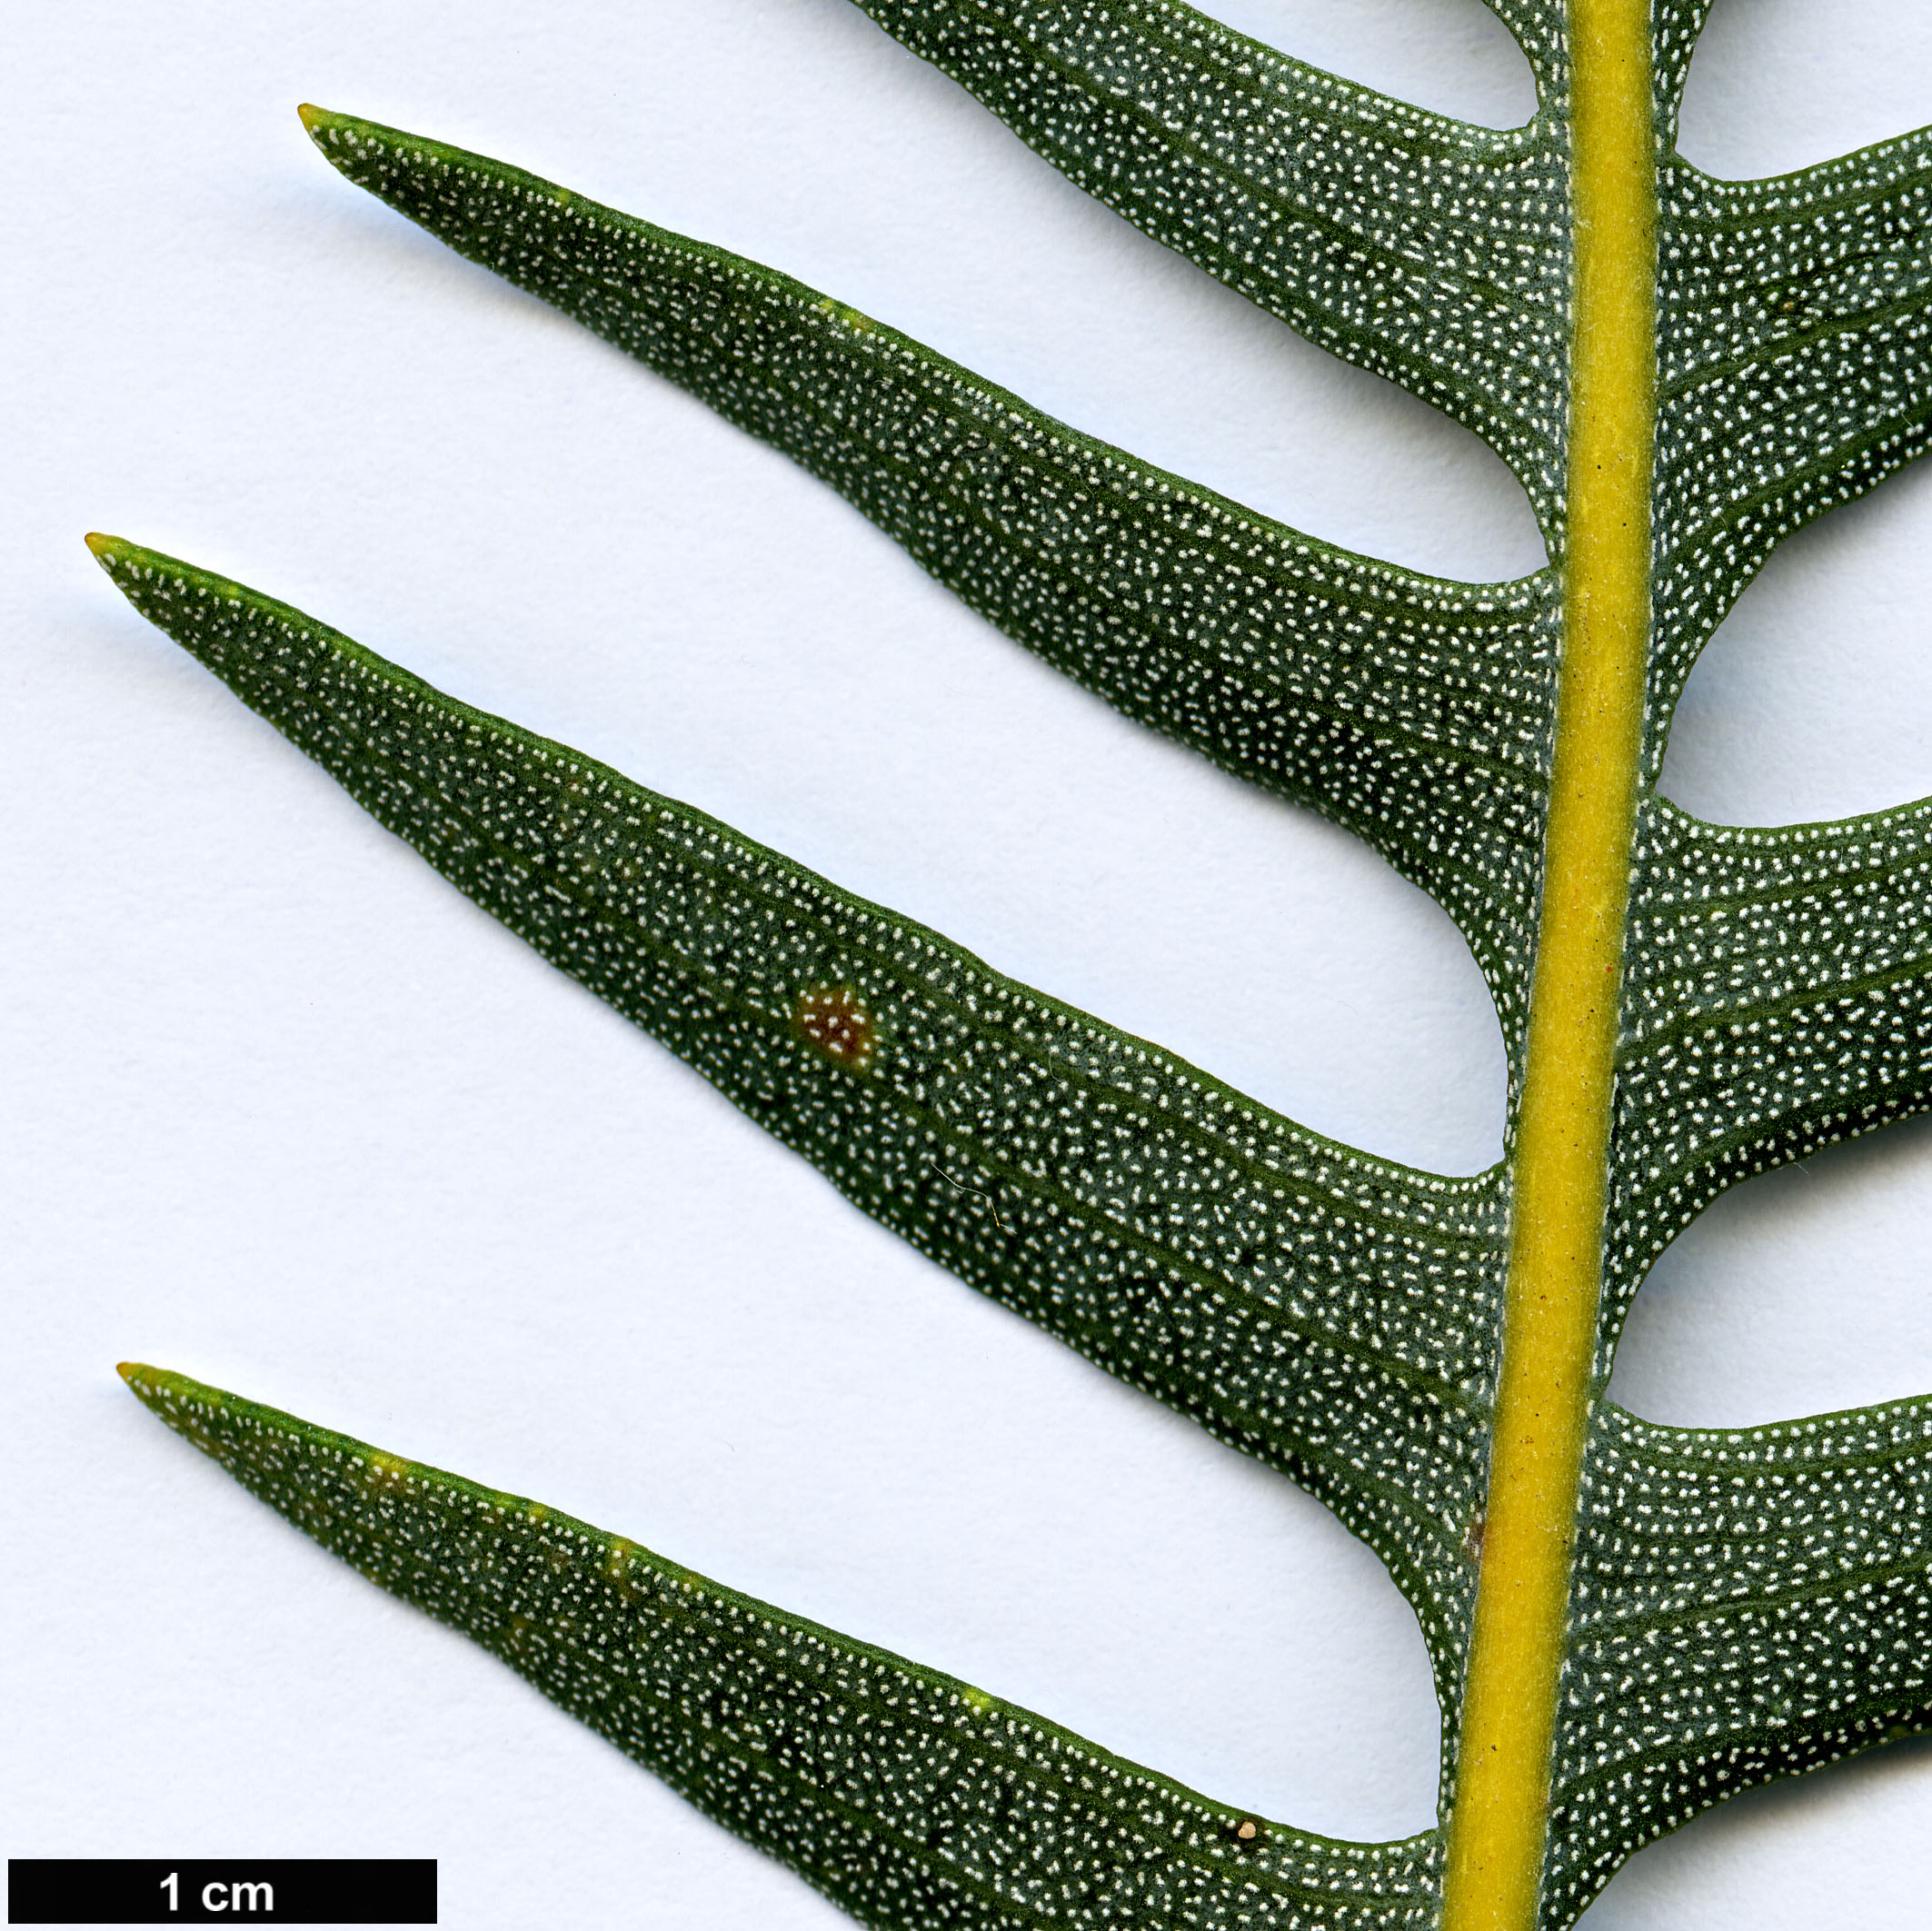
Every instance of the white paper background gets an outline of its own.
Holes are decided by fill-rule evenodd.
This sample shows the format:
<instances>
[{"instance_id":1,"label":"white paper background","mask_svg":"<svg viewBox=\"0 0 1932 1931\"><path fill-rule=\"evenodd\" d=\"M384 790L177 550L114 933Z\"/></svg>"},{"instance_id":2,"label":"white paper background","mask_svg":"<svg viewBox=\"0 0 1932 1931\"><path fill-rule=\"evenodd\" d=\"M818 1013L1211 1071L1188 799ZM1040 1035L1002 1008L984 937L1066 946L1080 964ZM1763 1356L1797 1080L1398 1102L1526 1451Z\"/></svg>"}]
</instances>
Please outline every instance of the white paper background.
<instances>
[{"instance_id":1,"label":"white paper background","mask_svg":"<svg viewBox=\"0 0 1932 1931\"><path fill-rule=\"evenodd\" d=\"M98 527L203 562L316 613L465 698L583 747L1332 1133L1400 1158L1473 1171L1499 1145L1501 1055L1474 966L1439 913L1332 827L1251 795L1072 689L965 612L822 486L569 323L447 253L329 171L294 117L305 98L470 145L800 274L1087 428L1326 537L1446 573L1513 575L1540 558L1521 496L1486 450L1413 401L1306 346L1092 204L842 0L100 5L11 10L6 108L5 820L9 1430L5 1850L9 1855L436 1855L448 1926L825 1927L846 1921L792 1876L721 1833L491 1659L324 1556L142 1412L112 1373L130 1355L177 1368L616 1528L738 1586L982 1684L1232 1801L1338 1835L1406 1833L1431 1815L1437 1727L1419 1636L1374 1561L1303 1497L1107 1379L900 1247L673 1060L479 913L116 597L79 542ZM1658 1418L1713 1424L1771 1418L1932 1389L1932 1133L1911 1126L1738 1190L1668 1255L1634 1320L1617 1392ZM1691 683L1668 781L1696 810L1769 822L1873 808L1932 791L1932 472L1911 474L1796 541L1748 595ZM1637 1861L1590 1914L1592 1931L1916 1923L1932 1842L1932 1754L1921 1744L1735 1803ZM1932 26L1919 0L1720 0L1686 106L1686 151L1719 174L1779 172L1932 120ZM1499 124L1529 112L1527 70L1478 0L1222 0L1234 24L1388 90Z\"/></svg>"}]
</instances>

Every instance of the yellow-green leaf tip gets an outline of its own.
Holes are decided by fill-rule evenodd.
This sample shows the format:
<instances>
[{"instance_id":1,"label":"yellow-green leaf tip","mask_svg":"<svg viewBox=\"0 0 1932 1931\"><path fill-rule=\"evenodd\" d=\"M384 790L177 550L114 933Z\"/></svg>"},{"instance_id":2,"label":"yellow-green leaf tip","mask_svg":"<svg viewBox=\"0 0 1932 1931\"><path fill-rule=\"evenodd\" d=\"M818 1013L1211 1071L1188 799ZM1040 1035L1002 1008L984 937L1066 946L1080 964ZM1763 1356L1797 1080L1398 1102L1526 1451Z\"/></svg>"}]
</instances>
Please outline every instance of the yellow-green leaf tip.
<instances>
[{"instance_id":1,"label":"yellow-green leaf tip","mask_svg":"<svg viewBox=\"0 0 1932 1931\"><path fill-rule=\"evenodd\" d=\"M96 532L88 533L85 538L87 547L96 559L104 563L125 554L134 547L123 539Z\"/></svg>"},{"instance_id":2,"label":"yellow-green leaf tip","mask_svg":"<svg viewBox=\"0 0 1932 1931\"><path fill-rule=\"evenodd\" d=\"M314 137L319 130L343 123L345 117L309 103L304 103L298 106L298 114L306 131Z\"/></svg>"},{"instance_id":3,"label":"yellow-green leaf tip","mask_svg":"<svg viewBox=\"0 0 1932 1931\"><path fill-rule=\"evenodd\" d=\"M171 1384L179 1385L184 1378L142 1362L124 1361L117 1364L117 1372L139 1399L151 1408Z\"/></svg>"}]
</instances>

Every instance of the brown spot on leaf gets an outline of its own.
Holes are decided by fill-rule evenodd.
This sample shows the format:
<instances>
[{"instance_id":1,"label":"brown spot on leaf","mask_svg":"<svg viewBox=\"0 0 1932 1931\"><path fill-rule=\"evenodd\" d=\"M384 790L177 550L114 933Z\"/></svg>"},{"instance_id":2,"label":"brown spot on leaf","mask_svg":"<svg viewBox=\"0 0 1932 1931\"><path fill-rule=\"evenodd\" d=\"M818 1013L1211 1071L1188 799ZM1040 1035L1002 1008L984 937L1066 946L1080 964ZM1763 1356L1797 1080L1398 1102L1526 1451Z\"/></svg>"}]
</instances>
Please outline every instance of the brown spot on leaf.
<instances>
[{"instance_id":1,"label":"brown spot on leaf","mask_svg":"<svg viewBox=\"0 0 1932 1931\"><path fill-rule=\"evenodd\" d=\"M870 1067L876 1049L872 1018L851 985L817 985L802 993L792 1010L793 1030L832 1061L852 1070L862 1071Z\"/></svg>"},{"instance_id":2,"label":"brown spot on leaf","mask_svg":"<svg viewBox=\"0 0 1932 1931\"><path fill-rule=\"evenodd\" d=\"M1486 1525L1486 1514L1480 1508L1473 1512L1467 1529L1462 1550L1464 1558L1472 1567L1479 1568L1483 1551Z\"/></svg>"},{"instance_id":3,"label":"brown spot on leaf","mask_svg":"<svg viewBox=\"0 0 1932 1931\"><path fill-rule=\"evenodd\" d=\"M1241 1817L1235 1826L1232 1833L1237 1842L1243 1846L1251 1846L1259 1842L1261 1834L1259 1821L1251 1817Z\"/></svg>"}]
</instances>

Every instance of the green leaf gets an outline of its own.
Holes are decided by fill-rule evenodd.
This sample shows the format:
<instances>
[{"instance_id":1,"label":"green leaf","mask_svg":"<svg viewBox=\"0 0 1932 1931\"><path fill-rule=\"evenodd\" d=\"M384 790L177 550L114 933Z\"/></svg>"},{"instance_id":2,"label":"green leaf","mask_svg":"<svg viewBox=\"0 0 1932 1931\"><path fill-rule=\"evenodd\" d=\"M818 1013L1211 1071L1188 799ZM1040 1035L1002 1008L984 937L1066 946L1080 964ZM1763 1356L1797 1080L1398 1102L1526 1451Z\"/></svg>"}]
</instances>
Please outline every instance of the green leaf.
<instances>
[{"instance_id":1,"label":"green leaf","mask_svg":"<svg viewBox=\"0 0 1932 1931\"><path fill-rule=\"evenodd\" d=\"M1549 244L1561 224L1565 188L1559 133L1542 117L1516 133L1494 134L1414 108L1296 61L1183 7L1164 5L982 5L935 7L862 0L865 11L911 48L961 82L1073 182L1323 346L1396 381L1483 434L1510 463L1548 522L1561 501L1565 346L1561 308L1565 257Z\"/></svg>"},{"instance_id":2,"label":"green leaf","mask_svg":"<svg viewBox=\"0 0 1932 1931\"><path fill-rule=\"evenodd\" d=\"M1805 523L1869 489L1932 445L1932 130L1771 181L1718 182L1679 161L1662 174L1659 363L1658 627L1651 676L1661 723L1700 649L1777 543Z\"/></svg>"},{"instance_id":3,"label":"green leaf","mask_svg":"<svg viewBox=\"0 0 1932 1931\"><path fill-rule=\"evenodd\" d=\"M1632 1849L1741 1787L1818 1767L1932 1724L1932 1401L1919 1400L1746 1431L1658 1428L1606 1405L1596 1434L1583 1504L1563 1743L1552 1781L1551 1916L1579 1911Z\"/></svg>"},{"instance_id":4,"label":"green leaf","mask_svg":"<svg viewBox=\"0 0 1932 1931\"><path fill-rule=\"evenodd\" d=\"M866 1922L988 1926L1180 1922L1213 1926L1301 1919L1373 1931L1429 1922L1436 1848L1429 1836L1374 1848L1338 1844L1214 1804L971 1687L759 1602L541 1504L492 1490L162 1369L124 1363L129 1386L162 1418L303 1529L381 1586L471 1636L724 1826L790 1865Z\"/></svg>"},{"instance_id":5,"label":"green leaf","mask_svg":"<svg viewBox=\"0 0 1932 1931\"><path fill-rule=\"evenodd\" d=\"M1469 1605L1466 1525L1479 1498L1488 1378L1503 1252L1499 1172L1459 1180L1419 1173L1320 1140L1164 1052L998 975L961 949L570 750L466 707L301 613L174 560L100 541L100 559L136 607L184 645L455 883L550 959L691 1061L758 1121L814 1162L848 1197L961 1277L1320 1496L1381 1554L1422 1616L1445 1692L1452 1687Z\"/></svg>"},{"instance_id":6,"label":"green leaf","mask_svg":"<svg viewBox=\"0 0 1932 1931\"><path fill-rule=\"evenodd\" d=\"M1842 822L1765 829L1710 826L1656 799L1637 852L1618 1128L1623 1188L1613 1213L1618 1237L1606 1281L1605 1325L1613 1330L1652 1260L1728 1184L1926 1109L1932 1090L1932 801Z\"/></svg>"},{"instance_id":7,"label":"green leaf","mask_svg":"<svg viewBox=\"0 0 1932 1931\"><path fill-rule=\"evenodd\" d=\"M1728 1433L1657 1428L1604 1398L1628 1301L1669 1239L1738 1178L1925 1108L1932 1096L1926 881L1932 801L1837 824L1754 831L1700 823L1656 792L1673 706L1695 655L1778 540L1922 453L1932 433L1932 137L1922 134L1771 183L1712 182L1675 154L1675 121L1703 0L1498 0L1538 76L1538 115L1503 134L1418 112L1275 54L1170 0L880 0L865 11L963 83L1075 182L1315 340L1405 384L1485 434L1522 479L1549 542L1550 567L1515 585L1452 585L1334 550L1072 431L836 300L495 162L346 115L304 111L334 164L455 248L555 304L822 476L971 604L1071 676L1250 781L1313 805L1377 847L1457 919L1491 983L1511 1060L1507 1159L1473 1180L1419 1173L1331 1143L582 755L469 708L296 611L202 570L109 538L96 553L130 598L477 901L682 1056L886 1226L1095 1360L1310 1488L1379 1554L1422 1623L1444 1716L1441 1827L1392 1846L1337 1846L1213 1805L961 1686L738 1598L581 1526L154 1370L136 1390L269 1501L393 1589L472 1632L738 1830L874 1924L1566 1926L1632 1851L1736 1791L1932 1725L1932 1401Z\"/></svg>"},{"instance_id":8,"label":"green leaf","mask_svg":"<svg viewBox=\"0 0 1932 1931\"><path fill-rule=\"evenodd\" d=\"M904 336L785 276L613 211L512 167L388 128L309 108L309 129L335 166L456 248L571 314L823 477L977 610L1085 686L1250 781L1308 802L1364 837L1459 919L1510 1020L1519 1018L1541 821L1540 772L1549 725L1559 608L1549 573L1499 587L1449 583L1334 550L1059 424Z\"/></svg>"}]
</instances>

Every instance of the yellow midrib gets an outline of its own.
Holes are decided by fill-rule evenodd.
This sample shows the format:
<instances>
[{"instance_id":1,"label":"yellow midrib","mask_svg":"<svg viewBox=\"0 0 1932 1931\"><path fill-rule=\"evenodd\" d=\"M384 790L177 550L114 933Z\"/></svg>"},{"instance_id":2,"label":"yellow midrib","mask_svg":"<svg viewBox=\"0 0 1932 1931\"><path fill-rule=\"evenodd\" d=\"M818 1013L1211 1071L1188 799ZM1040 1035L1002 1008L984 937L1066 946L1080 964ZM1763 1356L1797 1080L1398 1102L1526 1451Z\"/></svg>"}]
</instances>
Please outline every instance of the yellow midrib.
<instances>
[{"instance_id":1,"label":"yellow midrib","mask_svg":"<svg viewBox=\"0 0 1932 1931\"><path fill-rule=\"evenodd\" d=\"M1547 1850L1550 1767L1600 1289L1610 1110L1650 615L1650 503L1655 413L1655 162L1648 0L1570 0L1574 241L1573 327L1562 650L1544 883L1516 1140L1511 1241L1489 1484L1449 1835L1442 1931L1533 1931Z\"/></svg>"}]
</instances>

